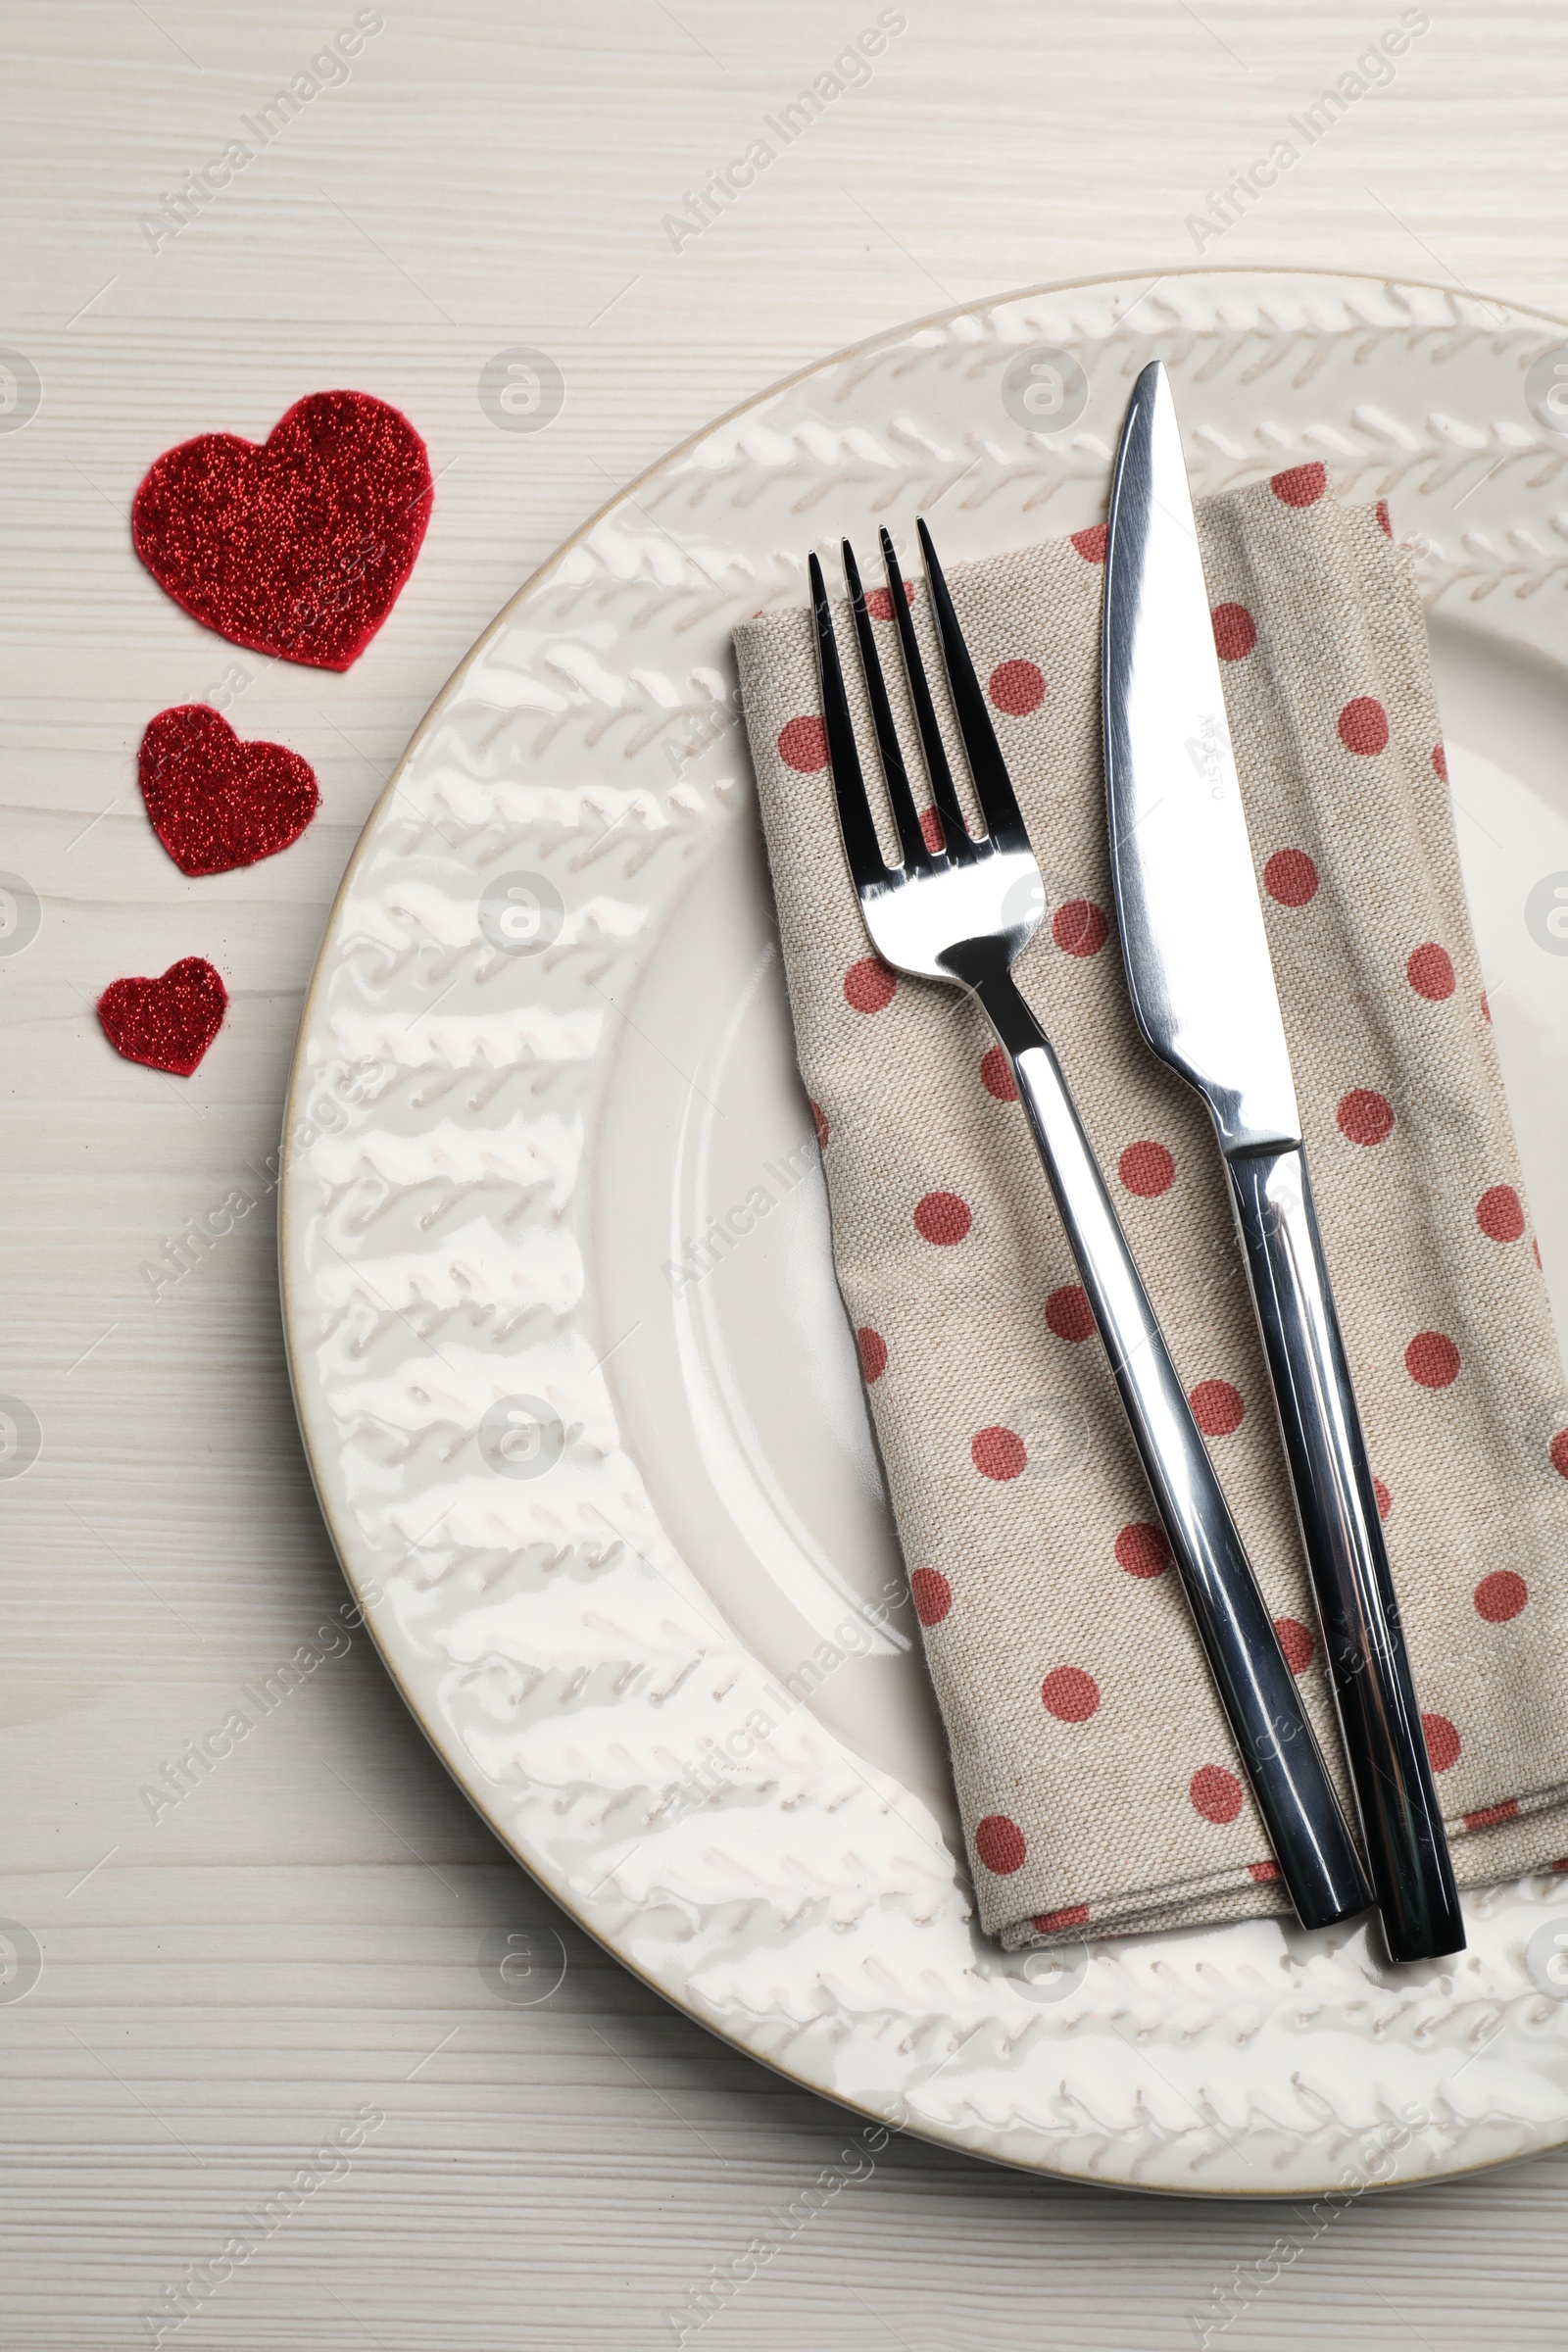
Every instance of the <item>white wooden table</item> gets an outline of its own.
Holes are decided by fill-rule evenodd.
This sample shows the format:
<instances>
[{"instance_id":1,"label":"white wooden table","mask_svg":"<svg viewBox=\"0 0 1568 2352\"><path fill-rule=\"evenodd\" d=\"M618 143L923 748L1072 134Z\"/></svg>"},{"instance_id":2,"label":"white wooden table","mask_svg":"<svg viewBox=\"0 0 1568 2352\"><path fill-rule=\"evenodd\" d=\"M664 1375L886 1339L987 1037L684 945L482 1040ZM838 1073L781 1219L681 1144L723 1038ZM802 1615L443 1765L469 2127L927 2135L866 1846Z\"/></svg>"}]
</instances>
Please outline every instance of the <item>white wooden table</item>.
<instances>
[{"instance_id":1,"label":"white wooden table","mask_svg":"<svg viewBox=\"0 0 1568 2352\"><path fill-rule=\"evenodd\" d=\"M705 2037L559 1918L450 1788L362 1636L156 1820L140 1791L319 1626L343 1591L304 1468L283 1370L271 1229L258 1216L155 1299L138 1270L273 1144L302 996L337 876L401 745L449 670L504 599L612 489L714 414L813 357L910 316L1033 281L1191 266L1201 234L1186 224L1400 13L1227 1L910 0L875 68L698 235L664 223L879 12L873 1L392 0L357 51L174 235L142 226L357 15L243 0L8 0L2 344L37 370L38 413L0 412L0 864L38 894L39 934L0 967L5 1102L0 1388L37 1415L43 1447L26 1476L0 1482L0 2016L3 2341L24 2352L150 2344L440 2352L674 2344L667 2312L838 2152L839 2115ZM895 2140L869 2180L836 2201L703 2330L708 2347L1149 2347L1196 2343L1188 2314L1281 2232L1270 2205L1189 2206L1059 2188ZM1437 0L1396 72L1202 253L1205 265L1340 267L1454 281L1568 314L1560 199L1568 22L1552 0ZM441 482L423 558L390 623L346 677L240 656L177 612L132 558L126 506L153 455L211 427L259 438L303 392L343 383L389 398L425 433ZM1561 2345L1563 2158L1346 2210L1216 2342L1250 2346ZM210 693L237 662L239 731L288 741L318 768L321 815L287 857L219 879L186 883L153 839L134 789L134 746L156 710ZM234 998L221 1047L183 1084L116 1059L90 1009L106 981L190 953L219 963ZM547 349L568 389L547 431L498 430L477 397L484 363L518 343ZM514 2002L480 1951L498 1927L560 1936L565 1976L543 2001ZM353 2151L300 2174L360 2109L383 2118Z\"/></svg>"}]
</instances>

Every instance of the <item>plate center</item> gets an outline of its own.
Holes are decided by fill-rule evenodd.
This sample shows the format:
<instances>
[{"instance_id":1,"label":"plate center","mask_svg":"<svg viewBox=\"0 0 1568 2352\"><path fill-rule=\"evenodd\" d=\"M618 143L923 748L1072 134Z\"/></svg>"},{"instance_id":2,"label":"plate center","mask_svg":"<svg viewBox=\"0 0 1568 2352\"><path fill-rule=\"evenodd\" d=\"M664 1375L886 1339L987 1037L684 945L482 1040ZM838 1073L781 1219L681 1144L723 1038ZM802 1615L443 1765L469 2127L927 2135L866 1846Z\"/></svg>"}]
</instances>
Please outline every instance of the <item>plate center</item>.
<instances>
[{"instance_id":1,"label":"plate center","mask_svg":"<svg viewBox=\"0 0 1568 2352\"><path fill-rule=\"evenodd\" d=\"M750 795L665 922L628 997L600 1130L592 1250L604 1345L629 1332L607 1365L625 1437L667 1536L769 1674L869 1761L912 1780L950 1821L955 1819L944 1740L927 1681L851 1330L834 1276L826 1191L812 1113L800 1082L756 811Z\"/></svg>"}]
</instances>

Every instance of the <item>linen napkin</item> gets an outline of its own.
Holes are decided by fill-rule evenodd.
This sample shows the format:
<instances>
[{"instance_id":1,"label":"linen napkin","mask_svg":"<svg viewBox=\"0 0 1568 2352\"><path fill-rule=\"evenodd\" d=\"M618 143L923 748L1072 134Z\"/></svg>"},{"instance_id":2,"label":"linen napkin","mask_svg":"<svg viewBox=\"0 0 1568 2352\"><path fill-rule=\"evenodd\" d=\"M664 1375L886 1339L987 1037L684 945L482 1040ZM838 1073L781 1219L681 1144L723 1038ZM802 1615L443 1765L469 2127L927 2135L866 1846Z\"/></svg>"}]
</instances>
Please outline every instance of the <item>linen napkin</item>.
<instances>
[{"instance_id":1,"label":"linen napkin","mask_svg":"<svg viewBox=\"0 0 1568 2352\"><path fill-rule=\"evenodd\" d=\"M808 612L765 612L736 634L802 1073L822 1140L838 1281L851 1317L932 1677L946 1725L982 1927L1008 1945L1214 1922L1290 1907L1215 1694L1008 1070L978 1009L957 990L893 973L871 954L838 838ZM1315 465L1199 505L1199 528L1233 735L1327 1255L1380 1497L1428 1743L1461 1886L1553 1865L1568 1846L1568 1405L1466 910L1420 605L1385 507L1341 508ZM1100 745L1098 678L1104 527L951 571L953 593L1045 878L1048 915L1014 971L1060 1058L1347 1806L1350 1803L1273 1401L1207 1111L1138 1038L1114 927ZM870 600L905 742L915 747L886 588ZM942 681L923 587L906 583L933 683ZM867 777L880 775L863 697L855 714ZM848 612L837 619L853 698L860 692Z\"/></svg>"}]
</instances>

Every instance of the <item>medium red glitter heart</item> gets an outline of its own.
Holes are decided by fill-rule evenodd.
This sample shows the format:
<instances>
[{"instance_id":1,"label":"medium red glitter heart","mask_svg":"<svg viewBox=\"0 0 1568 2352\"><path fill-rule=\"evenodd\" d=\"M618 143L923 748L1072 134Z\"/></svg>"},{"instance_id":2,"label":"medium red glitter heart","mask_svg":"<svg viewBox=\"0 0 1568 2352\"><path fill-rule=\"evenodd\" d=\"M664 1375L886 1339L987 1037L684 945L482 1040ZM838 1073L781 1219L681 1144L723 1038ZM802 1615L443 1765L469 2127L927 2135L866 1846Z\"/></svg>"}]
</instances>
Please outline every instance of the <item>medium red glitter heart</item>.
<instances>
[{"instance_id":1,"label":"medium red glitter heart","mask_svg":"<svg viewBox=\"0 0 1568 2352\"><path fill-rule=\"evenodd\" d=\"M97 1010L104 1033L115 1050L127 1058L182 1077L192 1075L222 1024L228 1002L223 981L212 963L195 956L175 962L160 977L128 977L113 982L98 1001Z\"/></svg>"},{"instance_id":2,"label":"medium red glitter heart","mask_svg":"<svg viewBox=\"0 0 1568 2352\"><path fill-rule=\"evenodd\" d=\"M381 625L414 565L428 520L434 488L424 443L401 413L369 395L341 389L310 395L290 408L261 446L227 433L206 433L163 453L143 477L132 507L135 551L166 592L197 620L243 647L317 666L346 670Z\"/></svg>"},{"instance_id":3,"label":"medium red glitter heart","mask_svg":"<svg viewBox=\"0 0 1568 2352\"><path fill-rule=\"evenodd\" d=\"M286 848L307 827L318 804L316 775L304 759L281 745L264 741L242 742L219 711L202 703L171 708L157 714L143 733L138 761L140 786L154 829L169 854L188 877L214 874L256 862Z\"/></svg>"}]
</instances>

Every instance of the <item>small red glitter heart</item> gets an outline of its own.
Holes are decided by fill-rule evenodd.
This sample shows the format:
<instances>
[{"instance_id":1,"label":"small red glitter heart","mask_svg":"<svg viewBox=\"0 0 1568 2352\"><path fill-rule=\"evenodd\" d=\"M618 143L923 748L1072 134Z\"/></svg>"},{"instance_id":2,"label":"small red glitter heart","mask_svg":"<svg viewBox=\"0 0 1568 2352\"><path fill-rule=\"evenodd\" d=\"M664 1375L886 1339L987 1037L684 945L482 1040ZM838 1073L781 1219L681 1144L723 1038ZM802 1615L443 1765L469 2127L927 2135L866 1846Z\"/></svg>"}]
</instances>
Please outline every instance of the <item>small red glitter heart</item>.
<instances>
[{"instance_id":1,"label":"small red glitter heart","mask_svg":"<svg viewBox=\"0 0 1568 2352\"><path fill-rule=\"evenodd\" d=\"M243 647L317 666L346 670L381 625L412 569L429 518L433 489L425 444L401 413L369 395L340 389L307 396L289 409L261 446L227 433L206 433L163 453L145 474L132 503L133 539L137 555L168 594L197 620Z\"/></svg>"},{"instance_id":2,"label":"small red glitter heart","mask_svg":"<svg viewBox=\"0 0 1568 2352\"><path fill-rule=\"evenodd\" d=\"M207 959L195 956L177 960L160 977L127 977L113 982L98 1001L98 1015L108 1041L124 1057L176 1075L189 1076L194 1072L221 1025L227 1005L227 994L220 976Z\"/></svg>"},{"instance_id":3,"label":"small red glitter heart","mask_svg":"<svg viewBox=\"0 0 1568 2352\"><path fill-rule=\"evenodd\" d=\"M154 829L169 854L188 877L214 874L256 862L288 847L308 825L318 804L316 775L304 759L281 745L264 741L242 742L219 711L202 703L171 708L157 714L143 733L138 761L140 787Z\"/></svg>"}]
</instances>

